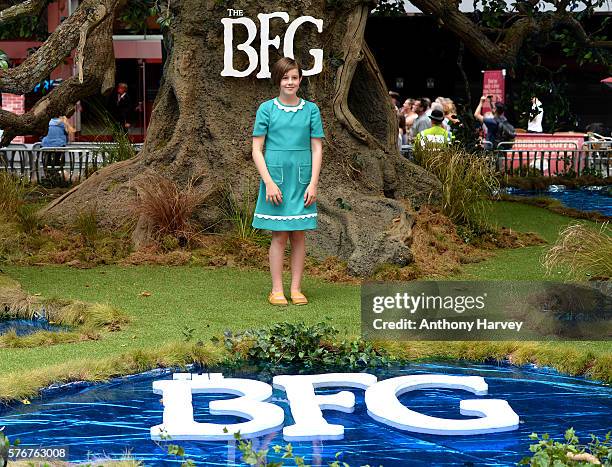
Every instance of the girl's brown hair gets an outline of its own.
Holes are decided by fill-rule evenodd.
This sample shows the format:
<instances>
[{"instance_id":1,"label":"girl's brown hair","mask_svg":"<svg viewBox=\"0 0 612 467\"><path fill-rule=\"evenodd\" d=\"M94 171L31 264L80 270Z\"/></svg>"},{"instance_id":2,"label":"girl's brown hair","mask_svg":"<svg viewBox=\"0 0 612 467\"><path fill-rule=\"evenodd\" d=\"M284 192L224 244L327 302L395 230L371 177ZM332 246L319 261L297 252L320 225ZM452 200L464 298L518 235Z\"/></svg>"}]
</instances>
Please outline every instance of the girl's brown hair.
<instances>
[{"instance_id":1,"label":"girl's brown hair","mask_svg":"<svg viewBox=\"0 0 612 467\"><path fill-rule=\"evenodd\" d=\"M290 70L297 68L300 79L302 76L302 70L300 66L297 61L288 57L283 57L276 62L272 67L271 74L271 78L275 86L280 86L281 80L285 74Z\"/></svg>"}]
</instances>

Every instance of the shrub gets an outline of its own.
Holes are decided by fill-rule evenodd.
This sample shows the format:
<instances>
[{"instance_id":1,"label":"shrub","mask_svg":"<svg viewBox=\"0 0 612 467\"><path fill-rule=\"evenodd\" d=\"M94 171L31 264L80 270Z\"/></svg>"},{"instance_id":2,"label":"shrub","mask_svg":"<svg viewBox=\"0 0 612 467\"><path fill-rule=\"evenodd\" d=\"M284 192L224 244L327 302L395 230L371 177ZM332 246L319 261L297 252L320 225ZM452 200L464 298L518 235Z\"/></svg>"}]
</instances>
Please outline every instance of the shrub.
<instances>
[{"instance_id":1,"label":"shrub","mask_svg":"<svg viewBox=\"0 0 612 467\"><path fill-rule=\"evenodd\" d=\"M556 243L545 255L542 262L549 274L558 269L565 269L569 277L580 278L587 276L598 278L612 278L612 229L607 222L602 224L599 230L592 229L580 224L570 225L561 232Z\"/></svg>"},{"instance_id":2,"label":"shrub","mask_svg":"<svg viewBox=\"0 0 612 467\"><path fill-rule=\"evenodd\" d=\"M350 341L338 339L338 330L326 322L321 322L310 326L303 323L296 323L283 322L274 324L270 328L261 330L249 330L234 334L230 331L226 331L224 335L224 345L234 355L243 355L248 362L266 367L291 366L303 370L310 370L330 367L346 369L354 369L385 365L389 364L391 360L385 353L373 347L372 343L361 340L354 340ZM216 343L219 339L213 339Z\"/></svg>"},{"instance_id":3,"label":"shrub","mask_svg":"<svg viewBox=\"0 0 612 467\"><path fill-rule=\"evenodd\" d=\"M209 195L208 191L196 189L194 185L198 178L191 178L182 190L174 181L154 172L145 173L136 181L137 199L134 210L137 215L146 217L152 229L154 238L160 240L169 235L177 239L180 245L184 247L197 231L196 226L192 223L191 218L196 208L202 204Z\"/></svg>"},{"instance_id":4,"label":"shrub","mask_svg":"<svg viewBox=\"0 0 612 467\"><path fill-rule=\"evenodd\" d=\"M442 212L457 224L465 225L476 231L491 230L487 220L487 215L491 205L490 197L499 190L499 182L496 177L494 163L485 155L472 153L460 147L454 146L443 147L431 145L420 146L416 145L414 151L415 159L419 164L432 173L442 182Z\"/></svg>"}]
</instances>

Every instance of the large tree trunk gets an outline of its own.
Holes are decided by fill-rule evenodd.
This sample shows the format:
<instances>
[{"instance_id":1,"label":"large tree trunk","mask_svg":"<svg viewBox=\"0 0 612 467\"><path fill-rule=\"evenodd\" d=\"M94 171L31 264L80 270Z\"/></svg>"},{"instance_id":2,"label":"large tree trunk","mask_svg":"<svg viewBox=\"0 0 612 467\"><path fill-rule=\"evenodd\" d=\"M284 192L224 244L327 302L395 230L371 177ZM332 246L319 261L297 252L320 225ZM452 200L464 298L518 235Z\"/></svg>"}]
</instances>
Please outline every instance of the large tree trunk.
<instances>
[{"instance_id":1,"label":"large tree trunk","mask_svg":"<svg viewBox=\"0 0 612 467\"><path fill-rule=\"evenodd\" d=\"M369 275L381 261L404 265L412 260L410 249L413 219L412 209L423 203L437 201L440 183L423 169L405 160L397 150L397 122L379 69L363 38L366 20L371 6L356 1L338 2L339 6L328 9L325 1L280 1L274 10L288 12L291 21L304 14L324 20L323 33L319 35L312 25L302 25L295 36L295 54L306 70L312 66L311 48L323 48L324 58L323 73L304 78L299 95L317 103L320 108L326 135L323 148L323 165L318 192L319 228L308 232L309 250L318 256L335 255L347 260L352 274ZM254 73L246 78L222 77L224 44L222 18L227 16L226 7L216 0L183 0L172 2L174 14L168 37L171 47L144 148L136 158L106 167L46 208L46 214L66 222L85 205L95 206L103 222L115 223L130 215L130 202L135 196L133 181L145 170L154 170L183 184L196 175L202 175L198 186L203 190L213 189L209 200L198 212L198 219L204 226L213 224L224 218L220 204L224 187L229 186L240 196L256 196L259 178L251 157L251 134L256 109L261 102L277 95L279 91L266 79L257 79ZM231 4L258 24L257 13L270 12L263 1L244 1ZM151 230L145 219L139 219L134 239L140 243ZM272 19L270 35L284 37L286 25L281 19ZM245 69L248 63L244 52L234 51L236 69ZM234 44L242 43L247 37L243 27L235 26ZM280 57L270 48L270 64ZM252 45L258 50L258 36Z\"/></svg>"}]
</instances>

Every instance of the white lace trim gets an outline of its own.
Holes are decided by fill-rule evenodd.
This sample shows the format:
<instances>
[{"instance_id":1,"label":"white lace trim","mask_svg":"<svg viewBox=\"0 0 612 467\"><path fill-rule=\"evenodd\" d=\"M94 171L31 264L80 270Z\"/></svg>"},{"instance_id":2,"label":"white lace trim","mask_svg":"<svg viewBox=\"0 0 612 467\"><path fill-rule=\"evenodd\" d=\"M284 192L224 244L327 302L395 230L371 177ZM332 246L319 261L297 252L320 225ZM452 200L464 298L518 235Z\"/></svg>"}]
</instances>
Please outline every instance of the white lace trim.
<instances>
[{"instance_id":1,"label":"white lace trim","mask_svg":"<svg viewBox=\"0 0 612 467\"><path fill-rule=\"evenodd\" d=\"M261 214L255 213L254 216L260 218L276 220L285 220L302 219L306 218L315 217L317 216L317 213L312 213L301 215L279 216L275 215L271 215Z\"/></svg>"},{"instance_id":2,"label":"white lace trim","mask_svg":"<svg viewBox=\"0 0 612 467\"><path fill-rule=\"evenodd\" d=\"M280 103L277 99L278 98L274 98L273 102L280 110L284 110L286 112L296 112L304 107L305 103L305 99L301 99L301 102L296 106L286 106Z\"/></svg>"}]
</instances>

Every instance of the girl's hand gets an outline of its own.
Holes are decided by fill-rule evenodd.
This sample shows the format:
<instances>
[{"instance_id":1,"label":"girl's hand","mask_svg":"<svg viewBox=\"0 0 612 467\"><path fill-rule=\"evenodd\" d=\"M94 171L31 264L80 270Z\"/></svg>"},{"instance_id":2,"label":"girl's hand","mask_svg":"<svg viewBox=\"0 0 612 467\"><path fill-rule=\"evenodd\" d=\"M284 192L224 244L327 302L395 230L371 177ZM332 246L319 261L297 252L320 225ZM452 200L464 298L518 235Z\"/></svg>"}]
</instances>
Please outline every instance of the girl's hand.
<instances>
[{"instance_id":1,"label":"girl's hand","mask_svg":"<svg viewBox=\"0 0 612 467\"><path fill-rule=\"evenodd\" d=\"M309 184L307 187L304 195L305 207L309 206L316 201L317 188L314 184Z\"/></svg>"},{"instance_id":2,"label":"girl's hand","mask_svg":"<svg viewBox=\"0 0 612 467\"><path fill-rule=\"evenodd\" d=\"M282 193L278 186L274 182L270 182L270 184L266 184L266 202L271 202L277 205L282 204Z\"/></svg>"}]
</instances>

